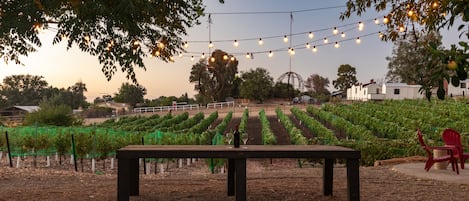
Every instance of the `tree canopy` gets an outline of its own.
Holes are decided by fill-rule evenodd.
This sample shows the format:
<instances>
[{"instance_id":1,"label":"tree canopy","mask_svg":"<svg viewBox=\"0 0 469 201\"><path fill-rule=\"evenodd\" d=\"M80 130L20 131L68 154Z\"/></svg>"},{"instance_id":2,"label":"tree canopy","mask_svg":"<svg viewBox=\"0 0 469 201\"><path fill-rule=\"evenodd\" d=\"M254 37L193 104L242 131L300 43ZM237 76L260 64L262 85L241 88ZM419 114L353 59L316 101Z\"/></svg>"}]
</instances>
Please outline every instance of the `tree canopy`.
<instances>
[{"instance_id":1,"label":"tree canopy","mask_svg":"<svg viewBox=\"0 0 469 201\"><path fill-rule=\"evenodd\" d=\"M329 87L329 79L321 76L317 74L313 74L309 76L305 82L305 87L307 90L311 95L313 97L323 100L327 100L327 98L330 94L329 90L326 88Z\"/></svg>"},{"instance_id":2,"label":"tree canopy","mask_svg":"<svg viewBox=\"0 0 469 201\"><path fill-rule=\"evenodd\" d=\"M267 70L263 68L258 68L254 69L250 69L249 71L242 73L241 77L243 81L240 86L240 95L243 97L256 100L261 103L268 98L271 93L274 81Z\"/></svg>"},{"instance_id":3,"label":"tree canopy","mask_svg":"<svg viewBox=\"0 0 469 201\"><path fill-rule=\"evenodd\" d=\"M452 72L447 73L446 71L438 70L431 75L433 80L438 80L438 96L440 99L444 98L443 83L444 78L448 80L451 75L451 82L458 82L467 78L469 69L469 45L467 41L469 38L469 0L442 0L438 1L430 0L347 0L347 10L341 14L340 19L348 18L353 14L361 15L369 9L373 9L379 12L386 12L382 20L388 30L383 35L383 40L390 40L395 41L402 37L404 38L411 34L417 44L418 42L419 32L423 31L427 33L434 31L438 31L444 28L451 29L456 25L461 41L457 44L453 44L450 49L441 50L436 43L430 43L428 50L430 52L443 63L447 64L449 68ZM421 90L425 90L428 100L431 96L429 89L435 87L433 83L429 81L423 82ZM426 66L427 69L433 66Z\"/></svg>"},{"instance_id":4,"label":"tree canopy","mask_svg":"<svg viewBox=\"0 0 469 201\"><path fill-rule=\"evenodd\" d=\"M339 77L335 80L333 80L333 84L334 88L338 89L342 91L346 91L346 89L357 83L356 73L356 69L350 65L348 64L344 64L339 66L337 76Z\"/></svg>"},{"instance_id":5,"label":"tree canopy","mask_svg":"<svg viewBox=\"0 0 469 201\"><path fill-rule=\"evenodd\" d=\"M114 97L114 101L123 103L127 103L133 107L138 103L143 103L144 101L144 95L146 95L146 89L140 85L136 85L127 83L123 83L119 89L118 93L116 93Z\"/></svg>"},{"instance_id":6,"label":"tree canopy","mask_svg":"<svg viewBox=\"0 0 469 201\"><path fill-rule=\"evenodd\" d=\"M238 72L238 60L234 56L227 53L221 50L216 49L212 54L207 63L207 60L201 60L197 63L193 65L189 79L190 82L195 84L194 89L198 91L202 95L207 97L213 101L224 101L226 97L234 96L236 91L235 89L239 84L239 80L237 80L236 75Z\"/></svg>"},{"instance_id":7,"label":"tree canopy","mask_svg":"<svg viewBox=\"0 0 469 201\"><path fill-rule=\"evenodd\" d=\"M0 56L5 62L12 61L21 65L21 56L26 56L43 45L38 35L40 30L50 29L56 33L53 42L55 44L65 40L68 49L75 45L82 51L97 57L102 67L102 71L109 81L119 69L126 73L126 77L136 83L137 79L134 70L134 66L145 69L143 58L151 55L165 61L169 61L171 56L184 51L182 37L187 34L187 29L200 23L198 19L204 15L203 0L129 0L123 1L101 0L88 1L74 0L1 0L0 5ZM224 0L219 0L222 4Z\"/></svg>"}]
</instances>

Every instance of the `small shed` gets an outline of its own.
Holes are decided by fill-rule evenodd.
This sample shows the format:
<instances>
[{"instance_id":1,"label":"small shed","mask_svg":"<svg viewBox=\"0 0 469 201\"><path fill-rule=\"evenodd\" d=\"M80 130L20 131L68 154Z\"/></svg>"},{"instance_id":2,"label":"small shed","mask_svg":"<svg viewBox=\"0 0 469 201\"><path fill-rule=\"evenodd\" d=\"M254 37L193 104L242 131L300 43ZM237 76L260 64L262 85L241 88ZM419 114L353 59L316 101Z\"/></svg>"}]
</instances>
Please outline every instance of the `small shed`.
<instances>
[{"instance_id":1,"label":"small shed","mask_svg":"<svg viewBox=\"0 0 469 201\"><path fill-rule=\"evenodd\" d=\"M41 108L38 106L13 106L5 108L4 109L0 111L0 115L5 119L4 123L8 125L17 125L22 124L26 115L26 114L34 112L39 110Z\"/></svg>"}]
</instances>

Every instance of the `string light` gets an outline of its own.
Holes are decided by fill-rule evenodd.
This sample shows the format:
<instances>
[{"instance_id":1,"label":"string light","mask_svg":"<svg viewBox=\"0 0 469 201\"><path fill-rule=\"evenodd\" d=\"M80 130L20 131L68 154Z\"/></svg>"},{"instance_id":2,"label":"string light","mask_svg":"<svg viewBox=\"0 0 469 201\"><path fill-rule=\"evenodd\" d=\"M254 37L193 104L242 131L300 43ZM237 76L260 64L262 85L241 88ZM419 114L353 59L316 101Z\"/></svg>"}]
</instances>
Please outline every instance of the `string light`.
<instances>
[{"instance_id":1,"label":"string light","mask_svg":"<svg viewBox=\"0 0 469 201\"><path fill-rule=\"evenodd\" d=\"M174 62L174 58L175 57L171 56L169 58L170 61Z\"/></svg>"},{"instance_id":2,"label":"string light","mask_svg":"<svg viewBox=\"0 0 469 201\"><path fill-rule=\"evenodd\" d=\"M335 42L335 43L334 47L337 48L341 47L340 46L338 42Z\"/></svg>"},{"instance_id":3,"label":"string light","mask_svg":"<svg viewBox=\"0 0 469 201\"><path fill-rule=\"evenodd\" d=\"M384 16L383 21L384 25L385 24L389 23L389 20L387 16Z\"/></svg>"},{"instance_id":4,"label":"string light","mask_svg":"<svg viewBox=\"0 0 469 201\"><path fill-rule=\"evenodd\" d=\"M187 49L189 46L188 42L186 41L183 46L183 47Z\"/></svg>"},{"instance_id":5,"label":"string light","mask_svg":"<svg viewBox=\"0 0 469 201\"><path fill-rule=\"evenodd\" d=\"M154 53L155 56L160 56L160 51L158 50L157 49Z\"/></svg>"},{"instance_id":6,"label":"string light","mask_svg":"<svg viewBox=\"0 0 469 201\"><path fill-rule=\"evenodd\" d=\"M333 32L334 35L337 35L338 33L338 31L336 27L334 27Z\"/></svg>"},{"instance_id":7,"label":"string light","mask_svg":"<svg viewBox=\"0 0 469 201\"><path fill-rule=\"evenodd\" d=\"M344 38L346 37L346 34L343 32L341 32L341 37Z\"/></svg>"},{"instance_id":8,"label":"string light","mask_svg":"<svg viewBox=\"0 0 469 201\"><path fill-rule=\"evenodd\" d=\"M214 46L212 42L213 41L210 41L208 46L209 48L213 48Z\"/></svg>"},{"instance_id":9,"label":"string light","mask_svg":"<svg viewBox=\"0 0 469 201\"><path fill-rule=\"evenodd\" d=\"M404 26L400 26L399 28L399 32L404 32L405 31L405 27Z\"/></svg>"},{"instance_id":10,"label":"string light","mask_svg":"<svg viewBox=\"0 0 469 201\"><path fill-rule=\"evenodd\" d=\"M181 57L183 57L183 53L180 52L178 56Z\"/></svg>"},{"instance_id":11,"label":"string light","mask_svg":"<svg viewBox=\"0 0 469 201\"><path fill-rule=\"evenodd\" d=\"M361 31L363 30L364 26L364 24L360 21L358 24L358 30Z\"/></svg>"},{"instance_id":12,"label":"string light","mask_svg":"<svg viewBox=\"0 0 469 201\"><path fill-rule=\"evenodd\" d=\"M326 45L328 43L328 39L326 38L325 37L323 41Z\"/></svg>"},{"instance_id":13,"label":"string light","mask_svg":"<svg viewBox=\"0 0 469 201\"><path fill-rule=\"evenodd\" d=\"M379 24L379 19L375 18L374 21L375 24Z\"/></svg>"},{"instance_id":14,"label":"string light","mask_svg":"<svg viewBox=\"0 0 469 201\"><path fill-rule=\"evenodd\" d=\"M211 57L210 60L211 62L215 62L215 57Z\"/></svg>"},{"instance_id":15,"label":"string light","mask_svg":"<svg viewBox=\"0 0 469 201\"><path fill-rule=\"evenodd\" d=\"M43 30L41 24L35 24L33 27L34 31L37 32L41 32Z\"/></svg>"},{"instance_id":16,"label":"string light","mask_svg":"<svg viewBox=\"0 0 469 201\"><path fill-rule=\"evenodd\" d=\"M263 45L263 42L262 38L259 38L258 44L261 45Z\"/></svg>"},{"instance_id":17,"label":"string light","mask_svg":"<svg viewBox=\"0 0 469 201\"><path fill-rule=\"evenodd\" d=\"M160 42L156 45L161 49L165 48L165 44L162 42Z\"/></svg>"},{"instance_id":18,"label":"string light","mask_svg":"<svg viewBox=\"0 0 469 201\"><path fill-rule=\"evenodd\" d=\"M432 4L433 9L436 9L438 6L438 2L436 1L435 0Z\"/></svg>"},{"instance_id":19,"label":"string light","mask_svg":"<svg viewBox=\"0 0 469 201\"><path fill-rule=\"evenodd\" d=\"M311 32L309 32L308 36L310 39L314 38L314 34Z\"/></svg>"},{"instance_id":20,"label":"string light","mask_svg":"<svg viewBox=\"0 0 469 201\"><path fill-rule=\"evenodd\" d=\"M269 51L268 57L271 57L269 58L273 57L273 52L271 51Z\"/></svg>"},{"instance_id":21,"label":"string light","mask_svg":"<svg viewBox=\"0 0 469 201\"><path fill-rule=\"evenodd\" d=\"M306 43L306 48L309 49L311 48L311 45L308 43Z\"/></svg>"},{"instance_id":22,"label":"string light","mask_svg":"<svg viewBox=\"0 0 469 201\"><path fill-rule=\"evenodd\" d=\"M294 55L295 53L294 49L292 48L290 48L289 51L290 55Z\"/></svg>"},{"instance_id":23,"label":"string light","mask_svg":"<svg viewBox=\"0 0 469 201\"><path fill-rule=\"evenodd\" d=\"M85 35L84 38L85 42L87 43L91 42L89 41L91 40L89 35Z\"/></svg>"},{"instance_id":24,"label":"string light","mask_svg":"<svg viewBox=\"0 0 469 201\"><path fill-rule=\"evenodd\" d=\"M231 61L235 61L235 57L231 57L230 59Z\"/></svg>"},{"instance_id":25,"label":"string light","mask_svg":"<svg viewBox=\"0 0 469 201\"><path fill-rule=\"evenodd\" d=\"M378 34L379 38L383 38L384 35L382 34L384 33L378 32Z\"/></svg>"},{"instance_id":26,"label":"string light","mask_svg":"<svg viewBox=\"0 0 469 201\"><path fill-rule=\"evenodd\" d=\"M358 36L356 39L356 43L359 44L361 43L361 40Z\"/></svg>"},{"instance_id":27,"label":"string light","mask_svg":"<svg viewBox=\"0 0 469 201\"><path fill-rule=\"evenodd\" d=\"M316 46L313 46L313 47L312 51L315 52L317 52L317 50Z\"/></svg>"},{"instance_id":28,"label":"string light","mask_svg":"<svg viewBox=\"0 0 469 201\"><path fill-rule=\"evenodd\" d=\"M288 38L285 34L283 40L286 44L288 42Z\"/></svg>"},{"instance_id":29,"label":"string light","mask_svg":"<svg viewBox=\"0 0 469 201\"><path fill-rule=\"evenodd\" d=\"M239 42L236 40L234 40L234 46L237 47L239 46Z\"/></svg>"},{"instance_id":30,"label":"string light","mask_svg":"<svg viewBox=\"0 0 469 201\"><path fill-rule=\"evenodd\" d=\"M246 56L247 59L250 59L251 58L251 54L249 53L247 53Z\"/></svg>"},{"instance_id":31,"label":"string light","mask_svg":"<svg viewBox=\"0 0 469 201\"><path fill-rule=\"evenodd\" d=\"M201 59L205 59L205 53L202 53L201 58Z\"/></svg>"},{"instance_id":32,"label":"string light","mask_svg":"<svg viewBox=\"0 0 469 201\"><path fill-rule=\"evenodd\" d=\"M223 58L224 60L228 60L228 56L226 55L224 55Z\"/></svg>"},{"instance_id":33,"label":"string light","mask_svg":"<svg viewBox=\"0 0 469 201\"><path fill-rule=\"evenodd\" d=\"M194 56L191 56L191 61L194 61L195 60Z\"/></svg>"}]
</instances>

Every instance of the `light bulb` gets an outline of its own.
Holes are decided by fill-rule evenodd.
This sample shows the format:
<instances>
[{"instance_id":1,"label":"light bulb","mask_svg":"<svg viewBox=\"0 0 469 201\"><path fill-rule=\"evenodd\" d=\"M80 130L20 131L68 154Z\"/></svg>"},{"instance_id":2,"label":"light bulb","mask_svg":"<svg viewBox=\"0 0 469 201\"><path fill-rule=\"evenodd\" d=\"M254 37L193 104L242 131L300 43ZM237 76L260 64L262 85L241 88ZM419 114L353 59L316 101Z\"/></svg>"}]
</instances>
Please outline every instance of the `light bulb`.
<instances>
[{"instance_id":1,"label":"light bulb","mask_svg":"<svg viewBox=\"0 0 469 201\"><path fill-rule=\"evenodd\" d=\"M185 42L183 46L184 48L188 48L189 46L188 42Z\"/></svg>"},{"instance_id":2,"label":"light bulb","mask_svg":"<svg viewBox=\"0 0 469 201\"><path fill-rule=\"evenodd\" d=\"M405 31L405 27L404 26L400 26L399 29L400 32L404 32Z\"/></svg>"},{"instance_id":3,"label":"light bulb","mask_svg":"<svg viewBox=\"0 0 469 201\"><path fill-rule=\"evenodd\" d=\"M309 49L311 48L311 45L308 43L306 43L306 48Z\"/></svg>"},{"instance_id":4,"label":"light bulb","mask_svg":"<svg viewBox=\"0 0 469 201\"><path fill-rule=\"evenodd\" d=\"M201 59L205 59L205 53L202 53L201 58Z\"/></svg>"},{"instance_id":5,"label":"light bulb","mask_svg":"<svg viewBox=\"0 0 469 201\"><path fill-rule=\"evenodd\" d=\"M364 26L364 24L360 21L358 25L358 30L361 31L363 30Z\"/></svg>"},{"instance_id":6,"label":"light bulb","mask_svg":"<svg viewBox=\"0 0 469 201\"><path fill-rule=\"evenodd\" d=\"M315 35L311 32L309 32L308 36L311 40L314 36Z\"/></svg>"},{"instance_id":7,"label":"light bulb","mask_svg":"<svg viewBox=\"0 0 469 201\"><path fill-rule=\"evenodd\" d=\"M285 35L283 39L283 40L286 44L288 41L288 37Z\"/></svg>"},{"instance_id":8,"label":"light bulb","mask_svg":"<svg viewBox=\"0 0 469 201\"><path fill-rule=\"evenodd\" d=\"M224 55L223 58L224 60L228 60L228 56L226 55Z\"/></svg>"},{"instance_id":9,"label":"light bulb","mask_svg":"<svg viewBox=\"0 0 469 201\"><path fill-rule=\"evenodd\" d=\"M334 27L333 32L334 35L337 35L338 33L338 31L336 27Z\"/></svg>"},{"instance_id":10,"label":"light bulb","mask_svg":"<svg viewBox=\"0 0 469 201\"><path fill-rule=\"evenodd\" d=\"M85 37L84 35L84 40L88 43L90 41L90 37L91 36L87 35Z\"/></svg>"},{"instance_id":11,"label":"light bulb","mask_svg":"<svg viewBox=\"0 0 469 201\"><path fill-rule=\"evenodd\" d=\"M375 18L374 21L375 24L379 24L379 19Z\"/></svg>"},{"instance_id":12,"label":"light bulb","mask_svg":"<svg viewBox=\"0 0 469 201\"><path fill-rule=\"evenodd\" d=\"M179 57L183 57L183 53L179 53L178 57L179 55Z\"/></svg>"},{"instance_id":13,"label":"light bulb","mask_svg":"<svg viewBox=\"0 0 469 201\"><path fill-rule=\"evenodd\" d=\"M263 42L262 38L259 38L258 44L261 45L263 45Z\"/></svg>"},{"instance_id":14,"label":"light bulb","mask_svg":"<svg viewBox=\"0 0 469 201\"><path fill-rule=\"evenodd\" d=\"M234 46L237 47L238 47L239 43L237 40L234 40Z\"/></svg>"},{"instance_id":15,"label":"light bulb","mask_svg":"<svg viewBox=\"0 0 469 201\"><path fill-rule=\"evenodd\" d=\"M334 47L337 48L341 47L340 46L338 42L335 42L335 43Z\"/></svg>"},{"instance_id":16,"label":"light bulb","mask_svg":"<svg viewBox=\"0 0 469 201\"><path fill-rule=\"evenodd\" d=\"M193 57L192 55L190 60L193 61L195 60L194 55Z\"/></svg>"},{"instance_id":17,"label":"light bulb","mask_svg":"<svg viewBox=\"0 0 469 201\"><path fill-rule=\"evenodd\" d=\"M156 50L158 51L155 51L155 56L160 56L160 51Z\"/></svg>"},{"instance_id":18,"label":"light bulb","mask_svg":"<svg viewBox=\"0 0 469 201\"><path fill-rule=\"evenodd\" d=\"M174 61L174 57L172 56L170 56L169 59L170 61Z\"/></svg>"},{"instance_id":19,"label":"light bulb","mask_svg":"<svg viewBox=\"0 0 469 201\"><path fill-rule=\"evenodd\" d=\"M317 50L316 46L313 46L313 47L312 51L315 52L317 52Z\"/></svg>"},{"instance_id":20,"label":"light bulb","mask_svg":"<svg viewBox=\"0 0 469 201\"><path fill-rule=\"evenodd\" d=\"M357 36L356 43L359 44L361 43L361 39L358 37Z\"/></svg>"},{"instance_id":21,"label":"light bulb","mask_svg":"<svg viewBox=\"0 0 469 201\"><path fill-rule=\"evenodd\" d=\"M414 14L413 10L409 10L407 14L408 14L409 17L413 16Z\"/></svg>"},{"instance_id":22,"label":"light bulb","mask_svg":"<svg viewBox=\"0 0 469 201\"><path fill-rule=\"evenodd\" d=\"M343 37L344 39L346 35L343 31L341 34L342 39Z\"/></svg>"},{"instance_id":23,"label":"light bulb","mask_svg":"<svg viewBox=\"0 0 469 201\"><path fill-rule=\"evenodd\" d=\"M230 57L230 59L231 61L235 61L235 57Z\"/></svg>"},{"instance_id":24,"label":"light bulb","mask_svg":"<svg viewBox=\"0 0 469 201\"><path fill-rule=\"evenodd\" d=\"M383 23L385 24L389 23L389 21L388 17L385 16L383 19Z\"/></svg>"},{"instance_id":25,"label":"light bulb","mask_svg":"<svg viewBox=\"0 0 469 201\"><path fill-rule=\"evenodd\" d=\"M269 51L268 57L273 57L273 52L271 51Z\"/></svg>"},{"instance_id":26,"label":"light bulb","mask_svg":"<svg viewBox=\"0 0 469 201\"><path fill-rule=\"evenodd\" d=\"M294 49L292 48L290 48L289 51L290 55L294 55L295 53Z\"/></svg>"},{"instance_id":27,"label":"light bulb","mask_svg":"<svg viewBox=\"0 0 469 201\"><path fill-rule=\"evenodd\" d=\"M379 38L383 38L384 34L383 36L383 33L379 32L378 34Z\"/></svg>"},{"instance_id":28,"label":"light bulb","mask_svg":"<svg viewBox=\"0 0 469 201\"><path fill-rule=\"evenodd\" d=\"M208 46L210 47L208 48L213 48L214 46L212 42L213 41L210 41Z\"/></svg>"},{"instance_id":29,"label":"light bulb","mask_svg":"<svg viewBox=\"0 0 469 201\"><path fill-rule=\"evenodd\" d=\"M325 39L323 40L326 45L328 43L328 39L327 38L323 38Z\"/></svg>"},{"instance_id":30,"label":"light bulb","mask_svg":"<svg viewBox=\"0 0 469 201\"><path fill-rule=\"evenodd\" d=\"M438 2L436 1L432 3L433 10L434 9L438 7Z\"/></svg>"},{"instance_id":31,"label":"light bulb","mask_svg":"<svg viewBox=\"0 0 469 201\"><path fill-rule=\"evenodd\" d=\"M251 56L248 52L246 55L247 60L248 59L252 58L251 57Z\"/></svg>"},{"instance_id":32,"label":"light bulb","mask_svg":"<svg viewBox=\"0 0 469 201\"><path fill-rule=\"evenodd\" d=\"M165 48L165 44L163 42L159 42L158 45L159 48L161 49Z\"/></svg>"},{"instance_id":33,"label":"light bulb","mask_svg":"<svg viewBox=\"0 0 469 201\"><path fill-rule=\"evenodd\" d=\"M215 58L213 57L211 57L210 60L211 62L215 62Z\"/></svg>"}]
</instances>

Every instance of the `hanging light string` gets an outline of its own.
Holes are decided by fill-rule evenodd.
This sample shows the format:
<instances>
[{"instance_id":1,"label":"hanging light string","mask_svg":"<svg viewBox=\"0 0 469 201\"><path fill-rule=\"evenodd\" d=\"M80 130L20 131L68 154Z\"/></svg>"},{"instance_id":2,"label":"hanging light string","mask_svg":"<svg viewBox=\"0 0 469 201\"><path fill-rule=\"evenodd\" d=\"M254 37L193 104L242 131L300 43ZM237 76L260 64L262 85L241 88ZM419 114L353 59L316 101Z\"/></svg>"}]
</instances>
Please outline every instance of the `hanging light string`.
<instances>
[{"instance_id":1,"label":"hanging light string","mask_svg":"<svg viewBox=\"0 0 469 201\"><path fill-rule=\"evenodd\" d=\"M208 14L217 15L250 15L269 14L283 14L298 13L307 12L320 11L333 9L342 8L346 8L346 6L342 6L334 6L317 8L305 9L301 10L289 11L261 11L241 12L212 12Z\"/></svg>"}]
</instances>

